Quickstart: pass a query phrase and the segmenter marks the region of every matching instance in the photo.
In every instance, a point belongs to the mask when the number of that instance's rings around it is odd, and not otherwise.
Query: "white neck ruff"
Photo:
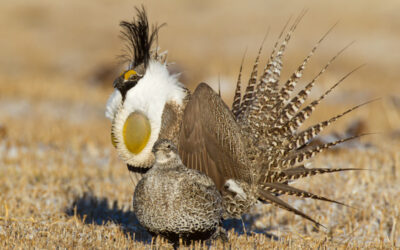
[[[154,157],[151,151],[154,144],[158,138],[161,127],[162,114],[164,107],[167,102],[173,102],[180,106],[183,105],[183,101],[186,96],[186,92],[183,86],[178,79],[178,75],[170,75],[165,64],[155,61],[150,61],[144,76],[139,80],[137,84],[126,93],[126,97],[123,104],[115,105],[117,101],[113,100],[109,100],[110,107],[106,106],[110,116],[114,117],[113,126],[113,132],[116,138],[116,143],[119,154],[129,165],[146,167],[153,163]],[[148,142],[144,149],[137,155],[130,152],[125,145],[122,132],[125,121],[130,114],[136,111],[142,112],[149,120],[151,127],[151,134]],[[120,99],[120,95],[112,93],[110,99]]]

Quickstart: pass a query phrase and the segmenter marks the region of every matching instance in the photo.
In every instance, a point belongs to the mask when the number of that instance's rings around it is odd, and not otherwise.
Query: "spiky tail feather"
[[[299,179],[313,176],[322,174],[340,172],[348,171],[367,170],[360,168],[307,168],[302,165],[300,166],[294,167],[283,170],[272,170],[267,172],[264,179],[259,183],[282,183],[286,184],[292,181],[298,180]]]
[[[307,215],[274,196],[283,194],[332,202],[343,205],[343,203],[314,194],[310,192],[295,188],[288,185],[290,181],[313,175],[353,170],[362,170],[353,168],[345,169],[338,168],[334,169],[315,168],[309,169],[302,166],[295,166],[311,158],[317,154],[336,145],[360,136],[351,137],[309,148],[308,143],[326,127],[344,115],[366,104],[358,105],[326,121],[317,124],[300,133],[296,132],[312,113],[315,108],[327,95],[359,67],[344,76],[322,95],[301,110],[301,106],[307,99],[316,81],[327,69],[352,43],[347,45],[333,56],[317,75],[295,96],[291,98],[292,93],[297,83],[302,76],[306,66],[320,44],[330,32],[335,25],[330,28],[313,47],[310,52],[296,70],[279,90],[278,85],[282,68],[282,58],[292,34],[305,13],[301,13],[292,25],[280,45],[279,43],[288,24],[286,24],[275,44],[270,57],[258,82],[257,77],[259,60],[262,46],[258,52],[244,96],[241,99],[241,81],[243,60],[241,65],[236,88],[232,111],[238,123],[254,134],[265,155],[261,156],[264,160],[261,168],[257,186],[258,197],[262,200],[283,208],[311,221],[318,226],[323,226]]]
[[[325,150],[328,149],[345,142],[356,139],[369,134],[360,134],[362,135],[358,135],[349,137],[331,142],[320,145],[302,150],[301,151],[290,154],[282,160],[277,164],[282,168],[287,168],[290,166],[292,166],[303,163],[305,161],[313,157],[317,154],[320,153]]]
[[[278,39],[275,44],[269,60],[265,68],[264,67],[264,72],[257,87],[256,92],[254,92],[254,87],[246,89],[243,99],[248,101],[244,102],[242,100],[241,112],[239,113],[238,120],[246,124],[249,113],[249,105],[256,99],[260,99],[261,96],[267,96],[272,100],[278,86],[278,81],[280,77],[280,73],[282,68],[282,58],[286,49],[288,43],[292,35],[305,13],[303,11],[295,21],[289,30],[284,40],[280,46],[278,51],[276,52],[279,42],[290,20],[286,24],[283,29]],[[257,59],[253,69],[252,76],[258,65],[258,61]],[[260,91],[261,89],[265,89],[265,91]],[[260,97],[256,98],[257,94]],[[266,100],[267,102],[270,100]]]
[[[261,45],[258,52],[250,77],[248,84],[246,88],[245,93],[243,97],[242,104],[240,108],[240,114],[247,114],[248,112],[248,108],[250,107],[250,103],[253,101],[254,91],[255,85],[256,87],[258,73],[258,69],[259,61],[262,50],[263,45]]]
[[[303,61],[298,67],[296,71],[295,71],[281,88],[278,95],[274,109],[276,110],[275,114],[280,114],[284,104],[285,101],[289,100],[291,94],[300,78],[301,78],[306,67],[308,63],[312,57],[319,46],[333,29],[336,25],[335,23],[322,37],[321,37],[319,41],[315,44],[310,52]],[[276,116],[275,119],[276,121]]]
[[[361,65],[348,73],[344,76],[338,81],[322,95],[316,100],[315,100],[305,107],[288,121],[287,123],[280,127],[276,127],[275,129],[279,129],[281,134],[282,133],[286,136],[288,136],[295,133],[300,126],[309,118],[315,109],[317,105],[319,105],[324,98],[330,93],[341,83],[356,71],[362,67],[364,65]],[[345,111],[345,115],[346,114],[351,111],[363,105],[359,105],[357,106],[346,113]],[[343,115],[340,116],[336,118],[337,119],[343,116]]]
[[[269,202],[274,205],[284,209],[302,217],[314,223],[317,227],[321,226],[325,228],[324,226],[304,213],[297,209],[293,207],[284,201],[280,199],[271,193],[265,190],[261,189],[259,189],[259,196],[262,201]]]
[[[279,110],[279,115],[275,120],[276,123],[272,126],[277,127],[283,126],[286,122],[287,122],[294,116],[301,106],[306,100],[311,91],[314,86],[316,81],[328,68],[337,58],[340,55],[353,43],[350,43],[341,50],[334,55],[322,69],[300,92],[287,103],[285,107]]]
[[[278,183],[265,183],[263,186],[264,190],[265,190],[278,195],[290,195],[303,198],[308,198],[320,200],[330,202],[349,207],[349,206],[343,203],[327,198],[314,194],[310,192],[295,188],[286,184]]]
[[[243,66],[245,55],[244,55],[241,62],[238,78],[236,86],[235,93],[232,105],[232,113],[234,114],[235,120],[238,116],[240,111],[241,101],[241,81]]]
[[[355,106],[349,109],[344,112],[329,119],[314,125],[310,127],[302,132],[293,135],[288,138],[290,142],[287,146],[285,151],[288,152],[293,149],[297,149],[303,147],[306,143],[314,138],[322,132],[324,128],[325,128],[345,115],[355,110],[372,102],[376,101],[377,100],[372,100]]]

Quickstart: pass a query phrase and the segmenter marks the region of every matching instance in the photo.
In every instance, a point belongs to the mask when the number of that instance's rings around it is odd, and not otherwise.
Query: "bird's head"
[[[160,164],[164,164],[170,162],[176,161],[179,158],[178,151],[175,145],[169,140],[165,139],[161,139],[156,142],[153,147],[152,151],[155,155],[155,162]]]
[[[181,106],[186,95],[185,89],[178,79],[178,75],[171,75],[168,70],[163,55],[158,54],[157,48],[152,49],[152,45],[156,37],[160,26],[154,26],[150,32],[146,13],[144,9],[137,9],[137,17],[130,22],[124,21],[120,24],[122,28],[121,36],[126,42],[126,49],[124,57],[129,63],[127,70],[123,71],[114,81],[114,90],[107,103],[106,110],[106,115],[112,122],[111,136],[113,145],[115,146],[121,158],[129,165],[136,167],[142,167],[146,168],[151,167],[154,161],[154,155],[152,152],[152,147],[159,137],[160,131],[162,124],[162,116],[165,104],[170,102]]]
[[[134,87],[143,76],[145,72],[145,68],[141,67],[137,69],[129,69],[121,73],[120,76],[115,79],[113,85],[114,88],[119,90],[120,93],[124,96],[126,96],[127,91]]]

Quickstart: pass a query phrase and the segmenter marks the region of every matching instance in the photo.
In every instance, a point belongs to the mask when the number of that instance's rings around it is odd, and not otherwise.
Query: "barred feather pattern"
[[[235,91],[234,97],[232,105],[232,113],[233,113],[235,118],[238,117],[240,111],[241,101],[241,83],[242,71],[243,67],[244,57],[243,58],[240,67],[238,78]]]
[[[282,58],[292,35],[305,13],[304,11],[295,21],[289,30],[284,40],[280,46],[278,51],[276,52],[281,38],[288,24],[286,23],[275,44],[269,60],[259,81],[254,92],[254,88],[257,80],[257,70],[262,46],[257,56],[246,91],[238,112],[236,108],[232,108],[233,113],[238,121],[242,123],[243,127],[250,128],[250,130],[257,138],[265,128],[271,127],[271,125],[276,119],[276,115],[272,108],[276,105],[277,99],[281,98],[277,91],[278,83],[282,66]],[[240,94],[240,81],[238,81],[235,93],[234,104],[232,105],[236,107],[238,106]],[[298,71],[291,80],[288,80],[289,84],[287,84],[286,89],[294,87],[294,79],[298,80],[301,75]],[[304,70],[306,64],[318,46],[321,41],[314,46],[312,53],[308,56],[300,67],[300,71]],[[241,69],[239,75],[239,80],[241,77]],[[331,28],[327,33],[328,34],[330,32]]]
[[[323,129],[330,125],[330,124],[334,122],[345,115],[363,106],[372,102],[373,101],[369,101],[369,102],[364,103],[355,106],[338,115],[333,117],[328,120],[321,122],[310,127],[302,132],[298,133],[291,137],[290,138],[291,143],[289,143],[286,149],[287,153],[290,150],[299,148],[305,145],[305,143],[309,141],[323,131]]]
[[[290,195],[302,198],[308,198],[326,201],[339,204],[341,205],[345,205],[344,203],[340,202],[314,194],[310,192],[298,189],[298,188],[291,187],[291,186],[279,183],[265,183],[263,186],[264,190],[268,191],[277,195]]]
[[[307,198],[336,203],[342,205],[346,204],[288,185],[293,181],[310,176],[361,169],[349,168],[308,168],[304,166],[305,162],[323,151],[350,140],[358,138],[363,135],[350,137],[314,146],[310,142],[329,125],[345,115],[370,102],[355,106],[338,115],[314,125],[298,133],[301,125],[307,120],[318,105],[342,82],[358,68],[352,71],[343,77],[318,98],[302,108],[319,78],[345,49],[352,44],[346,46],[332,57],[317,75],[301,90],[293,97],[291,97],[296,86],[301,79],[306,68],[317,49],[331,31],[335,25],[330,28],[316,43],[288,79],[280,86],[284,55],[293,34],[306,12],[302,11],[290,26],[290,20],[286,23],[273,47],[271,54],[259,78],[258,70],[263,44],[260,47],[250,74],[249,81],[242,96],[241,90],[243,63],[244,57],[241,63],[231,110],[236,122],[241,126],[240,137],[234,137],[231,133],[239,134],[239,130],[230,128],[226,121],[233,121],[224,118],[225,112],[217,112],[209,115],[214,116],[216,123],[226,125],[217,127],[213,134],[216,144],[206,148],[208,150],[218,146],[224,149],[230,148],[228,157],[232,157],[232,163],[244,163],[239,166],[232,164],[237,174],[233,175],[235,188],[221,191],[226,209],[224,217],[233,215],[239,217],[258,201],[268,202],[274,205],[287,210],[311,221],[317,226],[323,226],[308,215],[277,197],[281,195],[289,195],[302,198]],[[158,47],[151,49],[157,38],[157,32],[161,26],[154,26],[150,29],[147,20],[146,12],[143,7],[137,10],[139,16],[131,22],[120,22],[123,29],[121,36],[125,39],[127,52],[125,58],[129,61],[130,67],[145,66],[153,59],[166,64],[167,58],[167,53],[159,53]],[[204,152],[200,157],[203,162],[198,166],[198,154],[186,160],[187,164],[209,175],[214,169],[208,168],[204,162],[204,155],[208,153]],[[216,165],[222,173],[228,173],[232,170],[231,166],[221,166],[217,160]],[[233,143],[242,143],[243,147],[234,147]],[[235,194],[237,186],[241,190],[239,195]],[[234,141],[229,138],[241,138]]]
[[[308,148],[305,149],[299,152],[294,152],[283,159],[279,164],[281,167],[292,166],[299,164],[300,164],[316,155],[318,153],[337,145],[360,137],[366,135],[364,134],[361,135],[353,136],[338,140],[320,145],[314,147]]]
[[[328,68],[337,58],[340,55],[353,43],[350,43],[333,56],[317,75],[294,97],[292,98],[290,102],[287,103],[285,107],[280,110],[280,114],[279,115],[275,121],[274,127],[279,127],[283,125],[291,119],[296,113],[307,98],[315,84],[316,81]]]
[[[269,175],[266,175],[259,183],[278,183],[287,184],[291,182],[299,179],[322,174],[340,172],[347,171],[364,170],[359,168],[307,168],[303,165],[299,165],[301,166],[292,167],[285,170],[273,170],[269,172]]]
[[[286,155],[293,153],[293,151],[303,146],[319,134],[325,128],[340,118],[354,110],[371,102],[368,102],[355,106],[338,115],[310,127],[303,132],[297,133],[297,130],[308,117],[310,117],[316,106],[335,88],[345,79],[354,72],[360,68],[358,67],[343,77],[322,95],[319,98],[308,105],[295,115],[290,121],[280,128],[275,128],[272,138],[270,137],[268,142],[268,146],[273,149],[277,145],[281,145],[280,150],[275,150],[275,154],[274,161],[268,163],[268,169],[270,170],[277,167],[282,168],[288,167],[285,165],[279,165],[279,160]],[[301,158],[301,155],[297,156]]]
[[[279,88],[280,75],[283,66],[282,59],[288,43],[304,13],[302,13],[293,23],[281,43],[279,43],[288,24],[286,24],[274,46],[270,57],[261,76],[257,79],[258,67],[262,46],[258,52],[243,99],[240,92],[243,63],[241,64],[232,107],[232,111],[237,121],[254,139],[254,144],[258,150],[254,157],[259,159],[252,162],[258,162],[259,172],[256,182],[259,199],[290,211],[311,221],[317,226],[322,226],[315,220],[276,197],[278,195],[290,195],[302,198],[307,198],[326,201],[344,205],[346,204],[310,192],[289,186],[290,182],[298,179],[316,175],[362,169],[348,168],[335,168],[331,169],[319,168],[306,168],[303,164],[316,155],[339,144],[358,138],[363,135],[354,136],[315,146],[307,145],[325,128],[343,116],[371,102],[357,105],[331,118],[309,127],[302,132],[298,132],[299,128],[311,115],[315,109],[331,92],[360,67],[353,70],[340,79],[327,90],[321,96],[302,108],[319,78],[330,66],[352,43],[348,44],[338,52],[329,60],[315,77],[292,98],[292,93],[302,76],[309,62],[317,49],[334,27],[334,25],[320,38],[287,81]]]
[[[281,129],[283,133],[288,132],[291,134],[295,133],[297,130],[304,122],[306,120],[310,117],[312,113],[315,109],[318,104],[320,104],[323,99],[327,96],[340,84],[347,78],[356,71],[362,67],[363,66],[359,66],[345,75],[316,100],[312,102],[299,112],[288,122],[284,125],[281,128]],[[285,134],[286,137],[289,134]],[[342,116],[338,117],[339,118]]]
[[[279,93],[276,106],[274,108],[280,113],[282,113],[278,111],[281,111],[285,101],[289,100],[291,94],[297,84],[297,83],[302,76],[305,69],[308,63],[321,43],[332,30],[335,26],[335,25],[328,30],[314,46],[310,52],[303,61],[300,66],[298,66],[297,70],[293,73],[280,90]]]
[[[257,192],[259,192],[259,198],[266,202],[270,202],[273,205],[298,215],[312,222],[318,227],[325,227],[322,225],[318,222],[310,217],[299,210],[293,207],[287,203],[277,197],[272,193],[268,191],[261,189]]]
[[[257,81],[258,69],[259,61],[262,50],[262,45],[261,45],[252,70],[248,84],[246,88],[245,93],[243,97],[242,103],[239,110],[239,119],[242,119],[242,114],[249,114],[248,109],[251,102],[253,101],[254,97],[254,88],[256,85]]]
[[[298,25],[305,13],[303,11],[295,21],[287,33],[278,50],[279,41],[287,25],[286,24],[275,44],[269,60],[264,69],[263,75],[259,79],[255,92],[253,91],[251,98],[249,98],[245,112],[239,120],[244,124],[251,128],[251,130],[256,137],[260,136],[263,129],[268,126],[275,116],[275,110],[272,109],[276,104],[278,97],[279,99],[278,87],[280,76],[283,65],[282,61],[284,53],[291,38]]]
[[[273,50],[266,66],[265,65],[263,76],[264,77],[260,79],[260,83],[257,84],[257,88],[256,93],[260,92],[260,88],[264,88],[262,92],[265,92],[265,97],[271,96],[271,94],[273,90],[271,89],[265,89],[265,85],[268,83],[266,77],[264,76],[268,73],[267,72],[272,74],[272,67],[274,67],[273,63],[272,63],[274,59],[276,50],[278,48],[279,42],[283,35],[286,28],[289,23],[290,19],[289,19],[287,23],[286,23],[279,36],[273,47]],[[242,102],[239,108],[238,112],[235,113],[235,110],[232,110],[238,122],[243,122],[243,115],[242,111],[247,109],[247,107],[244,107],[244,103]],[[238,88],[240,89],[239,81],[238,81],[235,93],[235,98],[236,100],[236,95]],[[257,96],[257,97],[253,100],[258,101],[261,99]],[[239,79],[241,76],[241,70],[239,73]],[[256,60],[256,61],[258,65],[258,60]],[[263,82],[262,81],[263,78],[264,78],[265,78]],[[242,62],[243,64],[243,60],[242,58]],[[263,86],[259,85],[262,84]],[[253,69],[255,68],[254,66]]]

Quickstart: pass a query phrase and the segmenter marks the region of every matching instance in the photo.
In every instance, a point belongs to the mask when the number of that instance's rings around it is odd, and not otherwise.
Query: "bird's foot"
[[[221,240],[223,242],[228,242],[228,236],[226,230],[221,226],[219,226],[214,233],[210,238],[210,240]]]

